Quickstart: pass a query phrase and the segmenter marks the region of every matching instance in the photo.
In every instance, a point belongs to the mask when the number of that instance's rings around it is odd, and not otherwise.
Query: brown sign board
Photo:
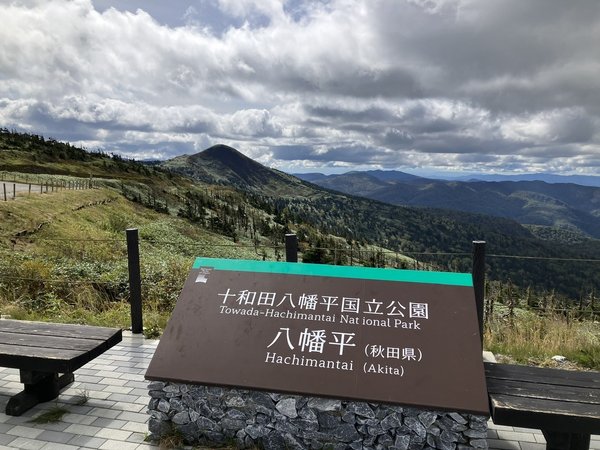
[[[377,402],[488,415],[488,402],[471,274],[395,270],[308,264],[197,258],[146,373],[146,379],[246,388]]]

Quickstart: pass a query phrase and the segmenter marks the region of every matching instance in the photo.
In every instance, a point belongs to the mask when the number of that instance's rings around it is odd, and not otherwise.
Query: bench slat
[[[494,423],[501,425],[508,425],[529,428],[547,429],[572,433],[600,434],[600,408],[596,405],[589,404],[567,403],[556,400],[537,399],[533,400],[527,398],[502,394],[492,394],[490,398],[491,411]]]
[[[0,344],[0,366],[16,368],[23,370],[62,373],[72,372],[88,361],[87,353],[80,350],[69,350],[65,349],[61,350],[53,349],[36,348],[33,353],[29,347],[21,347],[5,344]]]
[[[0,330],[32,335],[51,336],[74,337],[85,339],[99,339],[103,340],[112,337],[116,329],[112,328],[70,324],[64,324],[26,321],[8,320],[0,320]]]
[[[489,363],[485,363],[486,379],[492,378],[512,380],[517,379],[527,380],[533,383],[556,385],[575,386],[600,389],[600,378],[597,372],[573,371],[569,371],[561,369],[533,367],[516,365]]]
[[[77,337],[68,337],[44,335],[34,335],[23,333],[17,333],[2,331],[0,328],[0,343],[16,347],[28,347],[30,352],[35,352],[37,348],[62,350],[60,349],[88,351],[103,343],[105,339],[85,339]]]
[[[509,393],[514,396],[538,399],[556,400],[565,402],[595,404],[600,411],[600,389],[592,389],[583,387],[575,386],[555,385],[550,388],[547,384],[535,383],[519,380],[511,380],[487,378],[488,394],[498,394]]]

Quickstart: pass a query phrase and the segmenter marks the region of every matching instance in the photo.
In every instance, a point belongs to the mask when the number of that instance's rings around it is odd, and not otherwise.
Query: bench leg
[[[21,371],[21,381],[24,385],[24,390],[10,399],[7,404],[6,409],[6,415],[19,416],[37,404],[55,399],[63,388],[75,381],[73,373],[67,373],[60,376],[56,373],[39,372],[31,371]]]
[[[588,450],[590,445],[590,434],[584,434],[561,432],[546,430],[541,430],[547,442],[546,450]]]

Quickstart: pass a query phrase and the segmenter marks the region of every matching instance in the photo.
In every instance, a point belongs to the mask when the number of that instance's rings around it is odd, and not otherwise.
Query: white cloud
[[[0,125],[30,130],[59,138],[139,155],[166,156],[225,141],[273,166],[322,164],[393,167],[422,166],[477,168],[520,167],[523,171],[544,165],[565,170],[597,170],[596,155],[600,149],[600,56],[595,47],[600,38],[600,9],[596,0],[582,0],[574,4],[551,0],[435,0],[332,0],[328,1],[276,0],[204,0],[193,3],[177,0],[165,8],[139,0],[138,7],[123,11],[122,2],[107,0],[47,0],[0,4],[0,16],[7,18],[0,29]]]

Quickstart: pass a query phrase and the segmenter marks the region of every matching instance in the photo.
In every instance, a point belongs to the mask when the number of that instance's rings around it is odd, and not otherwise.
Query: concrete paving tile
[[[489,450],[521,450],[520,446],[518,441],[503,440],[495,439],[488,439]]]
[[[65,443],[56,443],[50,442],[43,445],[40,450],[79,450],[79,446],[69,445]]]
[[[102,408],[97,407],[93,409],[90,413],[91,416],[115,419],[122,411],[116,409]]]
[[[44,430],[42,429],[26,426],[21,425],[17,425],[6,431],[7,434],[24,438],[32,439],[36,439]]]
[[[532,433],[528,432],[527,433],[523,432],[507,431],[501,430],[497,430],[498,435],[499,439],[515,441],[523,442],[538,443]]]
[[[0,432],[0,445],[7,445],[9,444],[17,438],[17,437],[13,435],[5,434],[5,432]]]
[[[130,394],[139,396],[149,398],[149,392],[147,388],[147,387],[143,388],[133,388]]]
[[[5,419],[3,423],[11,425],[30,425],[30,423],[29,423],[34,416],[30,410],[29,414],[25,414],[21,416],[4,416],[4,420]],[[39,411],[38,413],[35,413],[35,415],[39,415]]]
[[[0,435],[4,434],[7,431],[12,428],[13,428],[13,425],[4,423],[0,423]]]
[[[518,432],[534,433],[542,435],[540,434],[542,434],[541,430],[537,429],[528,428],[518,427],[513,427],[513,431]]]
[[[125,394],[119,394],[113,393],[108,397],[108,401],[109,400],[117,402],[128,403],[135,402],[138,398],[138,396]]]
[[[106,385],[121,386],[122,386],[126,383],[121,379],[117,377],[118,373],[114,373],[115,376],[107,377],[106,377],[102,379],[100,384]]]
[[[142,395],[137,398],[134,403],[136,404],[145,406],[148,405],[150,398],[148,395]]]
[[[120,405],[122,410],[130,412],[136,412],[134,413],[144,412],[144,414],[147,409],[148,403],[147,399],[146,401],[139,400],[139,402],[128,404],[122,404]]]
[[[19,437],[10,442],[10,448],[16,448],[30,450],[40,450],[45,443],[45,442],[27,438]]]
[[[44,430],[44,431],[48,431],[61,432],[65,430],[70,424],[71,423],[68,423],[63,420],[60,420],[62,421],[52,423],[40,424],[29,424],[31,425]]]
[[[142,375],[145,371],[144,369],[132,367],[120,367],[119,372],[122,373],[128,373],[138,375]]]
[[[149,415],[145,413],[138,413],[125,411],[118,416],[118,419],[134,422],[142,423],[146,423],[149,417]]]
[[[148,424],[146,423],[132,422],[125,422],[125,426],[124,424],[122,428],[124,430],[130,431],[134,433],[148,433]]]
[[[75,424],[88,425],[95,420],[95,418],[89,415],[75,414],[65,414],[67,415],[63,416],[62,421],[71,424]]]
[[[493,439],[498,439],[498,435],[496,430],[488,429],[487,433],[487,437]]]
[[[64,431],[73,434],[78,434],[90,436],[96,436],[101,429],[93,426],[80,424],[72,424]],[[92,421],[96,418],[91,417]]]
[[[138,444],[142,443],[145,441],[147,434],[145,433],[132,433],[130,437],[127,440],[127,442],[130,442]]]
[[[94,391],[90,390],[88,394],[88,404],[90,403],[89,399],[104,400],[106,400],[111,394],[110,392],[100,391]]]
[[[138,380],[141,378],[143,378],[143,375],[141,374],[121,373],[120,375],[119,373],[119,378],[125,380]]]
[[[545,450],[547,445],[539,443],[524,442],[520,442],[521,450]]]
[[[149,382],[144,380],[143,381],[131,380],[130,380],[125,383],[125,386],[131,387],[135,389],[142,389],[146,390],[146,393],[148,390],[148,386]]]
[[[71,414],[88,415],[90,412],[94,407],[87,405],[87,401],[85,405],[69,405],[68,408]]]
[[[113,352],[115,353],[110,354],[110,358],[113,362],[114,364],[119,365],[118,362],[125,361],[130,361],[130,357],[126,354],[128,353],[118,352],[120,353]],[[107,351],[103,354],[106,355]]]
[[[104,444],[99,447],[99,449],[104,450],[135,450],[139,445],[139,443],[134,443],[126,442],[115,440],[107,440]]]
[[[69,443],[69,444],[85,448],[92,448],[96,449],[106,442],[106,439],[90,436],[80,435],[76,435]]]
[[[18,372],[14,372],[16,373],[11,373],[3,377],[4,381],[9,382],[15,382],[19,384],[21,384],[20,381],[20,376]]]
[[[41,434],[37,436],[37,439],[49,442],[58,443],[67,443],[76,436],[73,434],[62,431],[62,432],[46,430],[41,433]]]
[[[133,388],[120,385],[108,385],[104,387],[103,391],[113,393],[126,394],[130,394],[133,390]]]
[[[135,448],[137,449],[135,450],[155,450],[160,448],[158,444],[148,443],[144,443]]]
[[[97,426],[102,428],[121,429],[129,422],[112,418],[104,418],[98,417],[92,424],[93,426]]]
[[[100,372],[104,372],[113,373],[116,371],[117,367],[111,364],[95,364],[89,367],[92,368]]]
[[[103,378],[107,378],[114,377],[117,372],[114,372],[102,370],[98,370],[97,372],[96,370],[96,375],[101,377]]]
[[[87,375],[79,374],[77,371],[75,375],[77,380],[81,383],[86,383],[97,384],[101,382],[102,378],[96,375]],[[97,372],[93,371],[91,371],[95,373]]]
[[[510,431],[514,431],[513,427],[501,425],[497,425],[490,421],[488,421],[488,428],[490,429],[499,430]]]
[[[97,437],[104,438],[112,440],[116,440],[125,441],[133,433],[125,430],[120,430],[105,428],[103,428],[94,435]]]

